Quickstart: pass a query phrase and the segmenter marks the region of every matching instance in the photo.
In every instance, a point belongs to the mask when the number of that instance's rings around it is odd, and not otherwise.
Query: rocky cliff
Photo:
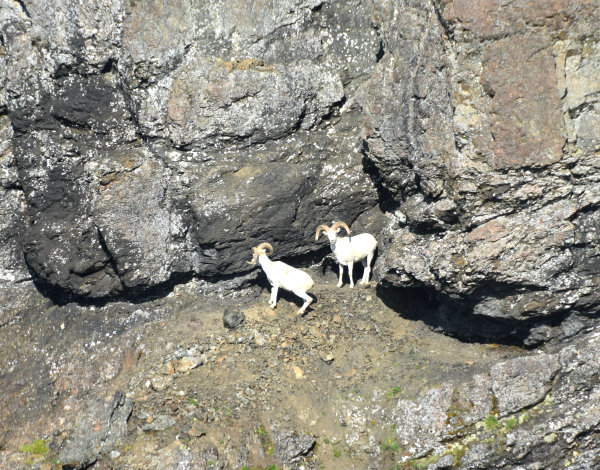
[[[35,376],[18,357],[16,335],[39,329],[36,317],[53,332],[43,333],[29,353],[41,371],[68,355],[68,343],[84,342],[88,328],[118,324],[125,330],[124,352],[132,342],[122,316],[133,315],[137,303],[163,298],[177,285],[199,284],[222,294],[257,285],[257,272],[245,262],[251,258],[250,247],[267,240],[275,247],[276,256],[305,267],[321,260],[330,250],[312,237],[317,224],[344,219],[356,232],[370,231],[380,239],[374,277],[377,296],[405,318],[424,320],[431,328],[464,339],[552,349],[553,375],[543,378],[545,393],[509,413],[539,404],[551,388],[568,409],[572,341],[592,343],[600,309],[600,3],[582,0],[0,0],[0,328],[6,340],[2,353],[12,365],[1,376],[11,384],[15,406],[23,400],[18,387]],[[21,411],[4,417],[4,422],[27,423],[61,394],[44,381]],[[591,454],[580,468],[597,458],[598,423],[585,422],[557,451],[563,457],[584,441]],[[518,455],[501,462],[490,453],[470,468],[519,465]],[[596,381],[581,387],[597,392],[597,368],[591,346],[581,359]],[[74,322],[69,338],[55,339],[58,325]],[[124,396],[115,395],[113,409],[132,410]],[[509,394],[503,385],[494,388],[493,397]],[[418,458],[441,449],[433,443]],[[54,350],[45,361],[35,351]]]

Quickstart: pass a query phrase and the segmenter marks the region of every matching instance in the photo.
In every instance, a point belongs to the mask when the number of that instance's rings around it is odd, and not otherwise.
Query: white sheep
[[[322,232],[325,232],[329,239],[331,248],[336,259],[339,265],[339,280],[337,287],[342,287],[343,270],[343,266],[348,266],[348,270],[350,281],[350,286],[354,288],[353,273],[353,266],[354,262],[360,260],[364,267],[363,277],[360,283],[365,285],[369,285],[369,275],[371,270],[370,266],[376,249],[377,243],[375,237],[368,233],[363,233],[355,236],[341,237],[338,235],[342,227],[349,236],[351,232],[348,226],[343,222],[336,222],[330,228],[326,225],[319,225],[316,230],[315,240],[318,240]]]
[[[272,286],[271,295],[268,307],[275,308],[277,301],[277,294],[280,287],[293,293],[303,299],[304,303],[297,313],[301,315],[313,300],[307,293],[314,283],[311,277],[305,272],[288,265],[280,261],[271,261],[267,255],[267,249],[270,256],[273,252],[273,247],[268,243],[262,243],[257,246],[252,248],[253,252],[253,259],[247,263],[255,266],[257,259]]]

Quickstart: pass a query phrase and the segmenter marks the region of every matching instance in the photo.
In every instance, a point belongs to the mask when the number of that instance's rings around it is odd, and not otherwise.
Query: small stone
[[[275,311],[273,309],[266,307],[263,310],[264,313],[269,316],[274,317],[275,315]]]
[[[238,310],[235,310],[227,308],[224,312],[223,317],[223,324],[226,328],[230,329],[234,329],[241,325],[245,321],[245,316],[243,312]]]
[[[161,371],[163,375],[172,375],[175,371],[173,364],[171,361],[169,361],[162,367]]]
[[[187,353],[187,352],[184,347],[180,345],[177,349],[173,354],[175,358],[180,359],[186,355]]]
[[[293,370],[297,379],[300,379],[304,377],[304,373],[302,369],[301,368],[297,366],[293,366]]]
[[[155,377],[150,380],[151,386],[153,390],[158,391],[163,391],[167,389],[171,384],[171,378],[169,378],[161,376],[162,377]]]
[[[311,335],[316,338],[320,338],[322,335],[319,329],[313,326],[312,325],[309,329]]]
[[[267,342],[267,340],[259,333],[255,333],[254,337],[254,341],[257,346],[264,346]]]
[[[112,459],[116,459],[120,457],[121,455],[121,453],[115,450],[112,450],[110,453],[110,458]]]
[[[333,354],[329,353],[320,353],[319,357],[320,357],[322,361],[328,364],[330,364],[335,358]]]
[[[195,357],[184,357],[180,359],[175,362],[175,368],[177,372],[182,373],[186,372],[201,365],[203,361],[200,357]]]
[[[175,424],[176,420],[172,417],[165,415],[158,415],[153,421],[143,426],[142,430],[146,432],[159,431],[163,431],[171,427]]]
[[[194,421],[194,422],[188,432],[189,435],[193,437],[200,437],[206,435],[206,425],[204,422],[198,421]]]

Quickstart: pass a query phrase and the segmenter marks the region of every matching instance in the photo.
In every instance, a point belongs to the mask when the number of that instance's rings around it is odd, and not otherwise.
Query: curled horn
[[[273,248],[269,243],[263,242],[256,247],[258,253],[259,252],[262,250],[264,250],[267,252],[265,253],[269,255],[273,254]]]
[[[251,265],[255,265],[258,257],[258,252],[257,247],[252,247],[253,252],[253,256],[252,261],[247,261],[247,263]]]
[[[343,222],[337,222],[333,224],[331,228],[332,230],[336,230],[341,227],[342,228],[346,231],[349,236],[351,232],[351,231],[347,224]]]
[[[319,225],[316,230],[315,239],[317,241],[320,236],[321,232],[325,231],[326,232],[330,230],[328,226],[326,225]]]

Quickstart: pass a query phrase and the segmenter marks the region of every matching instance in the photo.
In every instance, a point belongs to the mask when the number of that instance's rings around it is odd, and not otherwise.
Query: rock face
[[[548,342],[555,350],[499,363],[458,391],[448,382],[415,400],[399,400],[393,411],[395,437],[417,459],[433,468],[534,468],[537,460],[549,467],[593,468],[598,462],[598,411],[586,404],[597,397],[597,337],[592,332],[600,312],[600,4],[583,0],[431,0],[282,0],[275,2],[164,0],[107,0],[80,2],[73,0],[0,0],[0,329],[27,324],[18,334],[36,337],[33,364],[12,366],[0,375],[17,411],[3,410],[2,421],[27,424],[53,407],[53,388],[91,395],[97,376],[116,377],[115,366],[64,361],[65,384],[35,377],[57,340],[66,323],[75,345],[86,345],[102,321],[122,327],[101,330],[119,343],[132,331],[119,323],[122,313],[147,297],[160,298],[172,285],[189,281],[234,286],[252,282],[251,247],[266,241],[274,245],[276,256],[304,266],[323,257],[329,248],[312,240],[316,225],[339,220],[379,236],[379,250],[374,273],[378,295],[397,310],[459,337],[533,347]],[[132,403],[111,389],[112,401],[87,400],[79,422],[69,422],[73,445],[65,443],[61,459],[73,468],[83,468],[111,450],[126,430]],[[296,465],[314,447],[313,437],[283,431],[275,449],[281,461]],[[202,355],[176,364],[178,375],[200,368]],[[109,416],[117,418],[91,438],[89,426]],[[170,381],[152,378],[148,383],[156,392],[170,389]],[[193,460],[176,446],[172,465]],[[131,316],[145,320],[158,314],[134,310]],[[366,442],[376,461],[382,447]],[[461,439],[451,450],[444,445],[454,437]],[[269,338],[256,336],[255,345],[264,346]],[[12,338],[10,349],[15,356],[19,340]],[[46,299],[33,296],[33,283]],[[357,443],[368,434],[357,429]],[[482,425],[490,435],[476,435]]]
[[[22,242],[20,248],[35,279],[57,297],[101,298],[136,294],[192,275],[212,280],[239,274],[250,269],[243,261],[250,256],[249,247],[265,240],[276,244],[278,256],[297,257],[316,250],[311,235],[318,222],[341,218],[350,222],[377,205],[377,191],[363,168],[359,137],[361,121],[357,108],[340,111],[348,96],[375,67],[380,41],[365,4],[358,11],[313,0],[297,3],[284,2],[267,14],[266,6],[247,6],[242,2],[192,4],[188,2],[105,2],[86,7],[66,0],[50,7],[43,1],[10,4],[2,13],[2,94],[0,102],[3,144],[4,191],[13,190],[23,200],[19,227],[2,231]],[[268,18],[256,30],[257,18]]]
[[[599,54],[597,24],[600,8],[592,2],[487,2],[481,5],[465,0],[432,3],[361,1],[346,3],[312,0],[265,5],[240,2],[100,2],[88,7],[66,0],[49,6],[42,0],[7,4],[2,13],[0,122],[3,207],[0,236],[3,242],[3,280],[32,279],[53,298],[105,299],[117,296],[136,296],[195,276],[212,281],[247,274],[249,247],[266,240],[275,244],[277,256],[301,260],[322,248],[311,240],[315,224],[341,219],[379,232],[384,224],[377,205],[393,219],[382,240],[377,270],[384,286],[415,289],[429,297],[444,329],[469,336],[470,332],[444,317],[473,317],[487,320],[488,339],[502,335],[532,344],[564,334],[554,330],[569,314],[584,326],[598,312],[600,201],[598,159],[600,119],[597,107]]]
[[[589,26],[600,17],[599,5],[574,2],[517,2],[513,3],[456,1],[415,8],[401,15],[390,4],[389,21],[382,29],[388,52],[366,86],[361,103],[368,117],[364,135],[366,156],[390,207],[394,208],[398,223],[377,267],[387,286],[410,287],[431,298],[430,308],[437,310],[435,321],[445,329],[476,337],[497,338],[500,333],[532,345],[552,337],[566,336],[555,328],[566,316],[596,316],[599,308],[600,256],[598,238],[600,228],[598,152],[600,131],[597,98],[600,82],[591,72],[600,59],[597,31]],[[482,319],[473,330],[465,329],[464,319]]]
[[[382,409],[380,400],[368,400],[359,407],[356,402],[349,403],[344,411],[353,410],[353,420],[348,423],[347,437],[357,439],[357,447],[371,441],[372,430],[392,427],[394,431],[381,449],[382,453],[394,448],[400,462],[396,464],[398,468],[459,469],[497,468],[501,469],[540,468],[549,469],[570,467],[580,469],[596,467],[600,458],[600,451],[596,435],[600,414],[594,398],[599,394],[598,384],[588,381],[598,370],[598,333],[582,337],[580,341],[555,353],[513,359],[495,364],[488,373],[476,375],[471,381],[456,387],[447,382],[426,391],[416,400],[400,399],[389,409]],[[380,459],[378,468],[385,467]]]

